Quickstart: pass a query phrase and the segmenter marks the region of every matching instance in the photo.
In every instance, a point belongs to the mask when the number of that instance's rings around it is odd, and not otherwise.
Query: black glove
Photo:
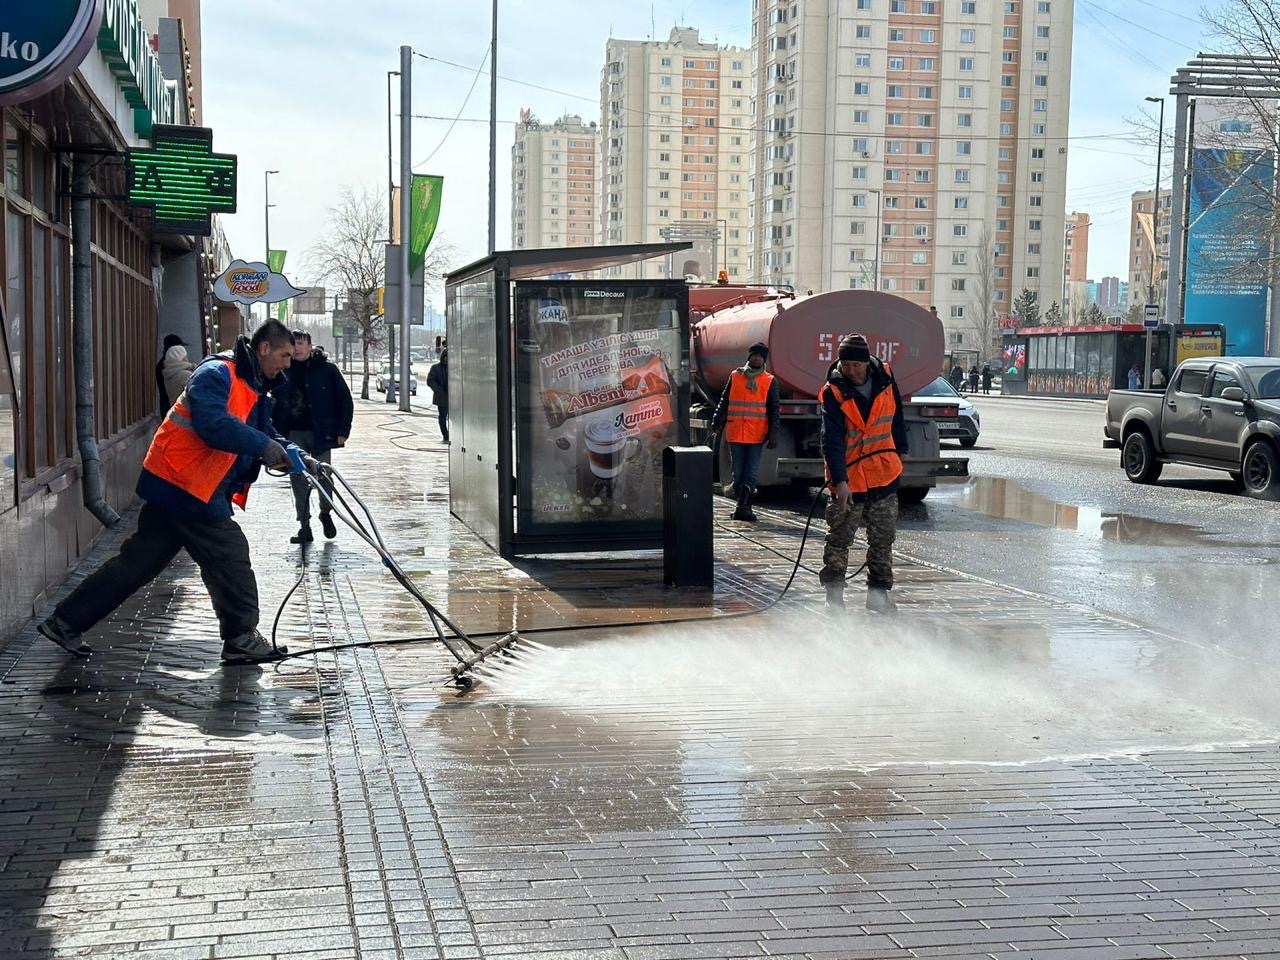
[[[772,450],[776,449],[778,445],[778,442],[775,436],[771,432],[768,436],[766,443],[767,449]]]
[[[268,438],[267,444],[261,456],[262,460],[267,467],[275,469],[289,469],[291,465],[290,459],[284,447],[278,442],[273,439]]]

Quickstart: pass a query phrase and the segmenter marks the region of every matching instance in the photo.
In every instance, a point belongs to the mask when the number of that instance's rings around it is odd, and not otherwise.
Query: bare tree
[[[1087,290],[1083,284],[1072,283],[1068,293],[1067,316],[1066,322],[1071,325],[1077,325],[1082,324],[1089,306]]]
[[[369,352],[371,347],[379,347],[385,342],[386,324],[377,311],[378,289],[385,285],[385,249],[388,233],[385,199],[365,188],[358,192],[344,185],[336,205],[330,208],[324,236],[307,253],[309,269],[321,280],[347,294],[349,315],[360,334],[363,372],[360,398],[369,400]]]
[[[971,325],[981,346],[983,358],[994,348],[996,329],[995,302],[996,278],[995,248],[989,225],[984,223],[980,230],[978,247],[974,255],[973,295],[971,301]]]
[[[378,313],[378,291],[386,284],[385,265],[388,230],[385,197],[364,187],[359,192],[344,186],[337,204],[329,210],[325,236],[308,251],[307,264],[317,277],[347,294],[349,319],[359,330],[362,360],[361,399],[369,399],[369,355],[371,348],[381,348],[387,341],[388,319]],[[442,285],[444,276],[457,259],[457,249],[438,235],[427,252],[424,262],[425,283],[429,289],[438,290]]]

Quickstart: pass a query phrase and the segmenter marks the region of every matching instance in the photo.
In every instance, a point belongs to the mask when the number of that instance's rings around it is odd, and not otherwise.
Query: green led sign
[[[211,215],[218,212],[234,213],[236,209],[237,171],[237,156],[212,153],[212,129],[172,125],[155,124],[152,129],[153,148],[128,151],[128,201],[130,205],[151,207],[154,215],[153,232],[208,236],[211,232]]]

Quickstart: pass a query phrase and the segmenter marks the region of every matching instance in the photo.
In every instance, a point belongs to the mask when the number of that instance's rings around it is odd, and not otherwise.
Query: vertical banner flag
[[[282,274],[288,251],[268,249],[268,266],[273,273]],[[276,318],[287,325],[291,312],[291,301],[285,300],[278,303]]]
[[[414,175],[412,179],[410,203],[411,214],[409,235],[410,251],[410,274],[415,273],[423,264],[425,255],[436,230],[440,213],[443,176]]]

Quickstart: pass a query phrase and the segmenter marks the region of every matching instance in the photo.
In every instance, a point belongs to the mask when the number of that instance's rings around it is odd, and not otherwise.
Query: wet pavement
[[[0,654],[0,890],[0,957],[551,958],[621,960],[710,957],[1040,957],[1054,959],[1280,956],[1280,706],[1265,645],[1224,645],[1190,631],[1144,628],[1050,589],[1019,589],[923,563],[901,565],[898,620],[826,615],[810,572],[772,609],[800,542],[804,517],[779,502],[752,528],[720,519],[716,594],[663,591],[659,560],[638,554],[601,566],[581,559],[505,565],[447,515],[444,456],[430,415],[404,419],[360,403],[356,446],[334,460],[371,504],[406,571],[458,621],[476,632],[547,628],[467,695],[443,684],[451,658],[434,643],[324,652],[271,668],[220,668],[212,614],[194,567],[182,563],[132,600],[91,638],[99,653],[75,662],[28,631]],[[951,489],[905,526],[936,524],[943,540],[963,521],[976,541],[1005,535],[1069,537],[1097,549],[1159,549],[1170,536],[1216,556],[1265,554],[1219,525],[1133,526],[1143,512],[1085,513],[1018,479]],[[281,619],[280,638],[294,646],[425,634],[425,618],[353,535],[309,550],[303,585]],[[267,625],[300,570],[287,487],[263,482],[247,518]],[[816,567],[821,547],[811,538],[805,565]],[[908,554],[926,538],[907,529]]]

